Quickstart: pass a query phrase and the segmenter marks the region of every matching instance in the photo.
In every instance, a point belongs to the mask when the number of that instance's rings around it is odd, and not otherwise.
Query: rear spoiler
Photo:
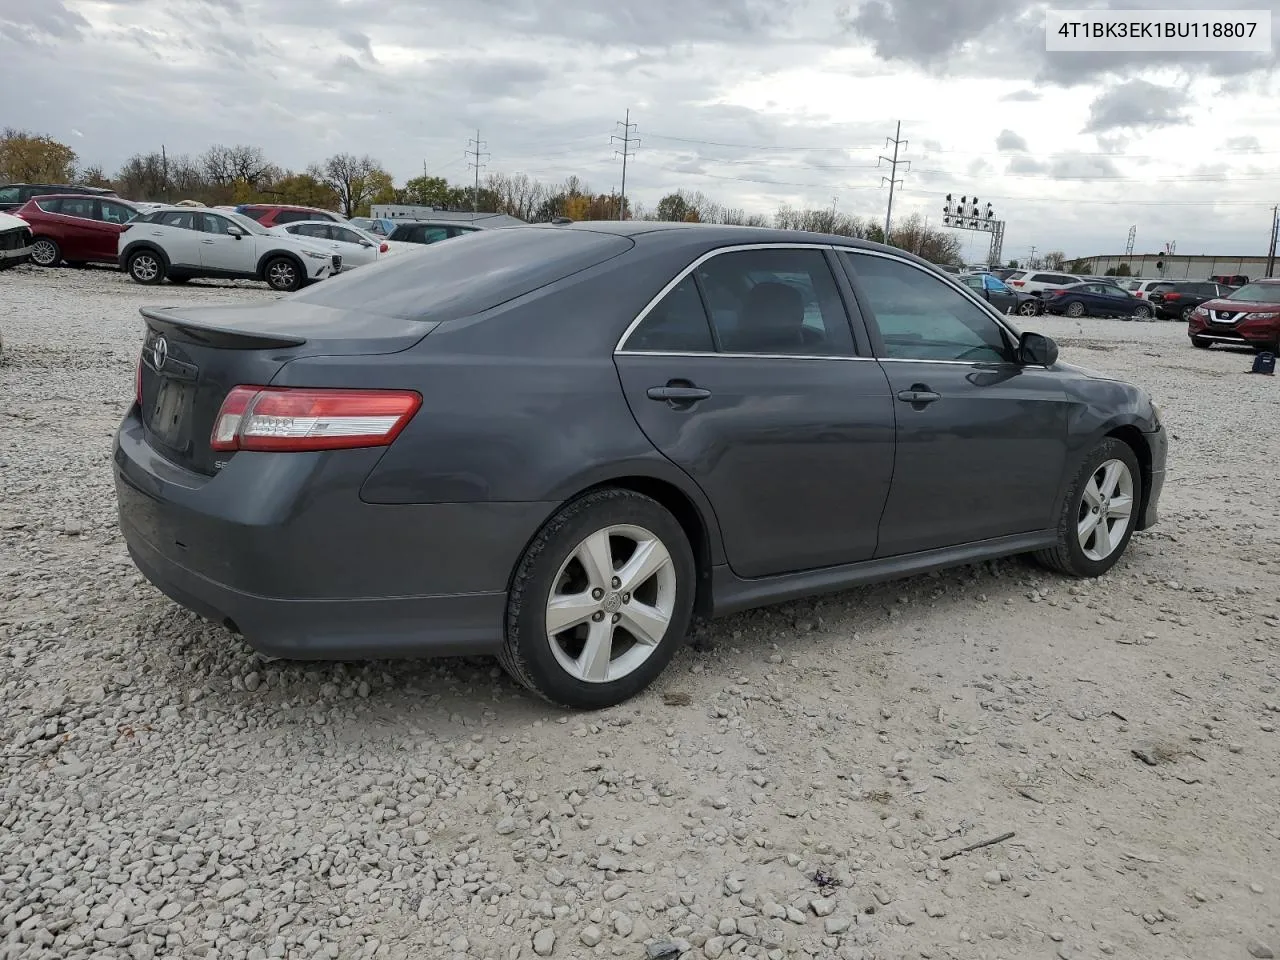
[[[268,349],[301,346],[307,342],[306,338],[283,334],[267,334],[237,329],[233,326],[208,323],[182,316],[172,308],[142,307],[139,314],[162,334],[178,335],[213,348],[244,349]],[[211,308],[219,313],[223,309],[236,309],[232,308]],[[209,306],[195,309],[210,310]]]

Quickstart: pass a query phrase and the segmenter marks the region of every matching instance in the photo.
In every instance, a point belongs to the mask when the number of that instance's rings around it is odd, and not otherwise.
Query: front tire
[[[517,682],[555,704],[574,709],[601,709],[621,704],[647,687],[666,667],[685,638],[692,614],[696,579],[695,560],[687,536],[677,520],[656,501],[627,489],[601,489],[570,502],[546,523],[523,554],[513,577],[507,608],[504,644],[498,660]]]
[[[1142,484],[1141,470],[1133,450],[1122,441],[1110,437],[1103,440],[1086,458],[1069,488],[1059,520],[1058,541],[1054,547],[1034,553],[1036,560],[1048,569],[1077,578],[1094,578],[1106,573],[1123,555],[1139,518]]]
[[[62,254],[57,242],[47,237],[37,237],[32,244],[31,261],[37,265],[46,268],[55,267],[61,262]]]
[[[164,280],[164,265],[158,253],[149,249],[143,249],[130,254],[126,264],[126,270],[130,277],[136,282],[143,285],[158,285]]]
[[[1133,319],[1142,321],[1146,321],[1152,319],[1153,313],[1151,307],[1146,305],[1138,305],[1135,309],[1132,315]]]
[[[296,262],[287,257],[275,257],[267,262],[264,267],[264,278],[271,289],[281,292],[294,292],[301,287],[303,280],[303,271]]]
[[[1033,300],[1026,300],[1020,304],[1017,311],[1020,316],[1028,317],[1037,316],[1040,312],[1040,304]]]

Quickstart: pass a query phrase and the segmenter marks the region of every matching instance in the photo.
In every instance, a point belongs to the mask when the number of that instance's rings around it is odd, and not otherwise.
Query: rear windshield
[[[1229,299],[1236,301],[1268,303],[1280,303],[1280,284],[1272,284],[1250,283],[1229,294]]]
[[[474,232],[443,243],[423,245],[421,250],[393,256],[302,290],[291,299],[338,309],[380,314],[401,319],[445,321],[477,314],[628,251],[634,243],[628,238],[582,230],[552,229],[526,226]]]

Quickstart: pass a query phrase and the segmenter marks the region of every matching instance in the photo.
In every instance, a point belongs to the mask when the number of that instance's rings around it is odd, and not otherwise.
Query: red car
[[[338,223],[345,222],[343,218],[332,212],[310,207],[293,205],[253,204],[245,204],[234,208],[236,212],[254,219],[265,227],[269,228],[295,222],[322,220]]]
[[[1280,279],[1253,281],[1222,298],[1210,300],[1202,304],[1191,313],[1188,324],[1188,334],[1194,347],[1206,349],[1217,343],[1241,346],[1252,346],[1257,350],[1280,351]]]
[[[72,265],[87,263],[118,264],[118,237],[125,227],[140,211],[121,199],[69,194],[57,194],[33,198],[13,213],[29,224],[33,235],[31,257],[33,263],[46,267],[53,267],[64,261]]]

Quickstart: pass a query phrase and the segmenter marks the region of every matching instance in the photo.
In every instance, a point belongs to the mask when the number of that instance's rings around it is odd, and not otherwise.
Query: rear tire
[[[297,290],[302,286],[304,275],[302,268],[293,260],[288,257],[281,256],[272,258],[264,265],[263,276],[270,288],[279,292],[292,292]]]
[[[665,668],[684,641],[691,620],[696,582],[695,560],[685,532],[676,519],[656,501],[627,489],[600,489],[568,503],[545,524],[522,555],[511,581],[500,664],[517,682],[554,704],[575,709],[601,709],[621,704],[645,689]],[[553,632],[548,620],[566,623]]]
[[[33,240],[32,246],[31,261],[41,267],[49,268],[58,266],[62,259],[62,253],[57,242],[47,237],[38,237]]]
[[[1076,301],[1068,305],[1065,311],[1067,316],[1076,319],[1084,317],[1087,311],[1083,303]]]
[[[126,264],[126,270],[130,277],[136,282],[143,285],[159,285],[164,279],[165,273],[163,261],[158,253],[150,249],[141,249],[130,254]]]
[[[1132,315],[1133,319],[1143,321],[1152,319],[1152,311],[1150,307],[1146,305],[1138,305],[1135,309]]]
[[[1192,346],[1201,349],[1209,349],[1212,345],[1211,341],[1202,337],[1192,336],[1191,341]]]
[[[1110,437],[1105,439],[1086,457],[1069,488],[1059,519],[1057,545],[1033,555],[1040,564],[1053,571],[1077,578],[1094,578],[1106,573],[1122,556],[1140,518],[1142,479],[1141,470],[1133,450],[1123,441]]]

